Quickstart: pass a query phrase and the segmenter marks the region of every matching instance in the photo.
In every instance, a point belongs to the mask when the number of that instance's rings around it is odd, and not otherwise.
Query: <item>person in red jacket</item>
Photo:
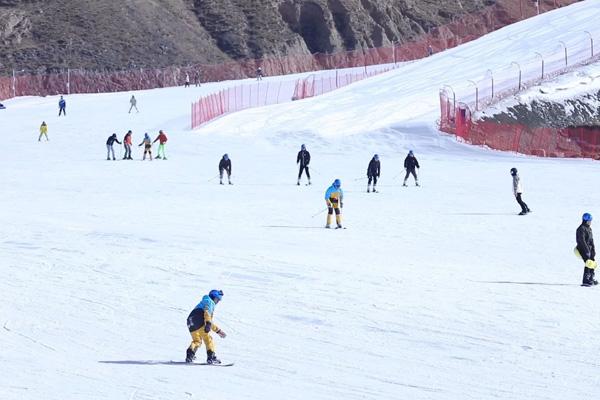
[[[132,138],[132,132],[130,129],[126,134],[123,139],[123,143],[125,151],[125,153],[123,157],[123,160],[132,160],[131,154]]]
[[[159,145],[156,158],[159,159],[167,160],[164,149],[165,143],[166,143],[168,139],[164,132],[160,129],[159,134],[155,140],[154,139],[153,143],[159,141]],[[162,153],[162,158],[161,155],[161,151]]]

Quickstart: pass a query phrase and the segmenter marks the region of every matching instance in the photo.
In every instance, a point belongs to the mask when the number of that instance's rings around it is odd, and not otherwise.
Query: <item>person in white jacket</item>
[[[522,210],[518,215],[525,215],[531,211],[527,205],[522,199],[523,187],[517,169],[513,167],[510,171],[511,175],[513,178],[513,193],[519,205],[521,206]]]

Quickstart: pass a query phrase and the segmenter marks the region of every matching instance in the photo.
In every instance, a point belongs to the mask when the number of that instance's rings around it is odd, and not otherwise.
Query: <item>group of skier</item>
[[[144,146],[144,151],[142,160],[145,160],[148,154],[149,160],[153,160],[152,153],[152,145],[158,141],[159,145],[156,158],[159,159],[167,160],[165,153],[165,145],[168,139],[165,133],[160,129],[158,136],[152,141],[148,133],[145,133],[144,138],[138,147]],[[123,160],[133,160],[132,155],[132,132],[130,129],[125,135],[122,142],[118,140],[117,134],[114,133],[108,137],[106,142],[107,152],[107,160],[111,160],[111,154],[112,156],[112,160],[116,160],[114,149],[114,142],[124,146],[124,153]]]

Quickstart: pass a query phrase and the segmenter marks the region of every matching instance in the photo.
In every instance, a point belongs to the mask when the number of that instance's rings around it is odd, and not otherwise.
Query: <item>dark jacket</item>
[[[373,158],[368,165],[367,174],[368,177],[379,177],[380,175],[380,161]]]
[[[584,261],[590,260],[595,260],[595,248],[593,238],[592,230],[590,226],[583,222],[577,229],[576,232],[577,249],[582,257]]]
[[[223,157],[220,161],[219,166],[219,171],[225,170],[229,173],[227,174],[231,174],[231,161],[230,159],[226,160]]]
[[[106,144],[111,146],[116,142],[120,144],[122,143],[120,142],[119,142],[116,135],[112,135],[107,139]]]
[[[298,153],[297,158],[297,163],[300,163],[300,166],[303,167],[308,166],[310,162],[310,153],[306,150],[302,150]]]
[[[404,168],[406,168],[408,170],[414,170],[416,166],[416,168],[420,168],[419,164],[415,156],[408,155],[405,160],[404,163]]]

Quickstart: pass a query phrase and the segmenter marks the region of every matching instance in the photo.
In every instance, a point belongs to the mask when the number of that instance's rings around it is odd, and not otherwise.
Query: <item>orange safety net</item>
[[[530,127],[520,124],[514,124],[498,123],[490,121],[473,121],[469,107],[464,103],[455,104],[453,99],[444,91],[440,91],[440,98],[441,112],[439,126],[441,131],[454,135],[460,140],[470,144],[485,146],[493,149],[543,157],[590,158],[600,160],[600,127],[588,126],[563,128],[543,127]]]

